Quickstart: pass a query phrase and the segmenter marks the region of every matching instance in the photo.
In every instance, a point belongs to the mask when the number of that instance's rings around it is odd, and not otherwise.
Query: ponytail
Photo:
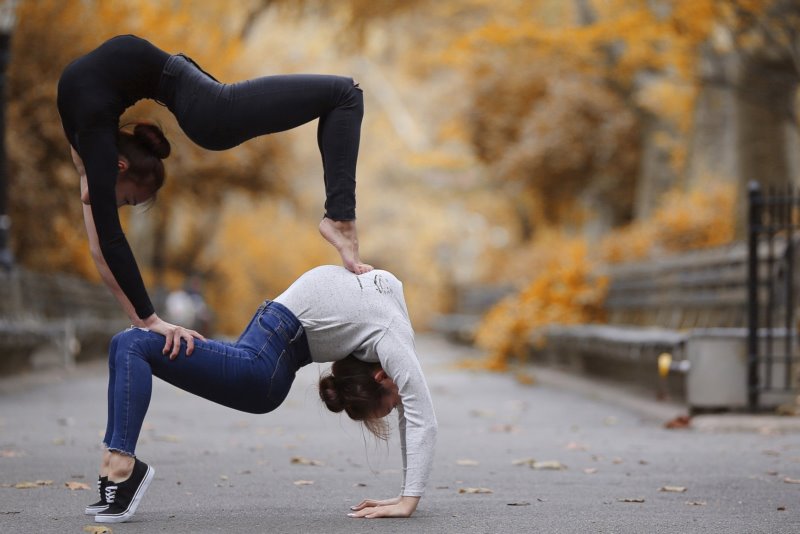
[[[120,130],[118,136],[118,152],[126,158],[129,164],[128,175],[137,185],[147,186],[152,188],[154,192],[159,190],[165,182],[165,170],[162,160],[170,155],[171,146],[161,129],[157,125],[147,122],[136,122],[123,126]],[[131,131],[124,129],[131,124],[135,125]]]
[[[386,392],[382,385],[375,380],[374,373],[381,370],[380,364],[364,362],[351,355],[333,363],[330,374],[320,378],[319,385],[319,396],[329,410],[335,413],[344,411],[351,419],[362,422],[369,431],[378,438],[384,440],[388,439],[388,426],[384,420],[373,415],[380,408],[382,400]]]

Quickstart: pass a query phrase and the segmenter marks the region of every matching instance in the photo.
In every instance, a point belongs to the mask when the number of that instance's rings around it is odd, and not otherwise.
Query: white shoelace
[[[117,488],[117,485],[110,485],[105,488],[106,498],[107,503],[111,504],[115,501],[115,497]]]

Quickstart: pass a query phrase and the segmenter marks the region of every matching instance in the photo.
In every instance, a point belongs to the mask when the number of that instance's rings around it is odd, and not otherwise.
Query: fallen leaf
[[[368,484],[359,482],[354,484],[354,487],[367,487],[367,485]]]
[[[565,465],[557,461],[542,461],[540,462],[535,462],[530,466],[534,469],[539,470],[563,470],[567,468]]]
[[[618,457],[616,457],[612,459],[612,463],[618,465],[623,463],[623,459]]]
[[[103,526],[92,525],[88,525],[83,527],[83,531],[87,532],[91,534],[113,534],[113,531],[111,527]]]
[[[692,506],[704,506],[707,504],[706,501],[689,501],[685,504]]]
[[[229,477],[226,475],[220,475],[219,479],[225,481],[229,480]]]
[[[685,492],[688,488],[681,486],[662,486],[659,491],[664,492],[670,492],[681,493]]]
[[[251,470],[243,470],[238,473],[241,475],[248,475],[252,473]]]
[[[460,459],[456,461],[456,464],[460,466],[478,466],[479,462],[474,460],[468,459]]]
[[[770,470],[771,471],[767,471],[766,474],[772,476],[776,476],[780,473],[778,471]]]
[[[19,489],[28,489],[35,488],[39,487],[39,485],[35,483],[26,481],[23,482],[15,483],[14,488]]]
[[[508,506],[528,506],[532,503],[526,501],[522,501],[520,502],[515,502],[507,503]]]
[[[66,441],[64,438],[55,438],[52,440],[52,444],[58,446],[65,445]]]
[[[536,383],[535,375],[529,373],[519,372],[515,376],[518,382],[523,385],[532,385]]]
[[[449,486],[436,486],[435,490],[436,489],[449,489]]]
[[[786,507],[784,506],[779,506],[778,508],[777,506],[777,511],[785,511],[786,509]]]
[[[71,481],[65,483],[65,486],[71,490],[89,490],[90,488],[86,483],[80,482]]]
[[[303,465],[320,466],[324,465],[324,463],[320,461],[306,458],[300,456],[296,456],[291,458],[290,463],[293,464]]]
[[[597,468],[587,468],[582,471],[587,474],[593,474],[597,472]]]
[[[535,463],[535,459],[531,458],[526,458],[524,459],[519,459],[512,461],[513,466],[514,465],[527,465],[531,466]]]
[[[519,431],[519,429],[517,426],[510,424],[500,424],[490,427],[490,432],[499,433],[515,433]]]
[[[646,499],[642,498],[624,498],[622,499],[618,499],[619,502],[632,503],[644,503]]]
[[[639,460],[638,464],[639,463],[641,465],[649,465],[649,462],[645,460]]]
[[[668,429],[681,429],[690,427],[691,423],[691,417],[686,415],[678,416],[664,424],[664,427]]]
[[[800,479],[795,479],[787,477],[783,479],[783,482],[789,484],[800,484]]]
[[[38,480],[34,483],[37,485],[42,486],[49,486],[53,484],[53,481],[51,480]]]
[[[297,486],[313,485],[315,481],[309,480],[297,480],[292,483]]]
[[[490,494],[494,492],[490,489],[481,487],[469,487],[465,488],[460,488],[458,491],[459,494]]]

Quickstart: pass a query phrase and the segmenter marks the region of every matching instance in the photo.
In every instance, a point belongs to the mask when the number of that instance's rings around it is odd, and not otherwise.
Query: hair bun
[[[161,159],[168,157],[171,151],[171,146],[162,131],[157,125],[149,123],[139,123],[134,127],[133,134],[139,141],[156,156]]]
[[[340,396],[335,384],[335,380],[333,376],[326,376],[319,381],[319,391],[320,397],[330,411],[337,413],[343,411],[345,407]]]

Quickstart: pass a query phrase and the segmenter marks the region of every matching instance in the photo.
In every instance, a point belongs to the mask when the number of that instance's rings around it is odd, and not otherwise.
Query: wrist
[[[401,496],[398,504],[410,515],[416,510],[420,497],[418,496]]]
[[[143,319],[139,319],[139,320],[142,324],[143,327],[149,328],[156,324],[160,319],[157,315],[158,314],[153,313],[153,314]]]

